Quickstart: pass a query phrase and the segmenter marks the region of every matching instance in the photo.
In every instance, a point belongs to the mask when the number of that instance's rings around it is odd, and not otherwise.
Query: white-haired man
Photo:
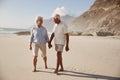
[[[42,26],[43,20],[44,19],[40,16],[38,16],[36,20],[36,24],[33,28],[31,32],[30,43],[30,45],[29,49],[32,50],[32,43],[34,43],[33,54],[34,58],[33,59],[33,64],[34,68],[33,72],[36,72],[36,67],[38,54],[39,48],[41,50],[42,54],[41,55],[43,58],[45,66],[45,69],[47,69],[47,63],[46,48],[46,43],[50,41],[49,40],[46,28]]]
[[[61,67],[60,71],[64,71],[62,60],[62,54],[64,46],[66,43],[65,50],[68,51],[69,51],[69,36],[67,28],[67,25],[61,21],[60,16],[59,14],[56,14],[53,19],[54,19],[55,25],[53,30],[53,34],[52,32],[49,43],[49,48],[53,46],[52,45],[51,43],[54,37],[55,45],[55,49],[57,52],[57,61],[56,68],[54,72],[54,73],[58,73],[59,66],[61,66]]]

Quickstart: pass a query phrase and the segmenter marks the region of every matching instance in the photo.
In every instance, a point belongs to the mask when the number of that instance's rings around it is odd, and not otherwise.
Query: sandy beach
[[[48,65],[48,69],[44,69],[43,61],[39,52],[37,67],[38,72],[32,72],[33,67],[32,62],[33,54],[32,56],[32,51],[29,50],[29,36],[18,36],[13,34],[7,35],[2,35],[1,33],[0,38],[0,80],[120,80],[120,37],[100,37],[94,36],[96,37],[78,36],[70,36],[70,51],[68,52],[63,51],[63,62],[65,71],[61,72],[57,75],[53,73],[56,66],[56,53],[54,49],[54,44],[52,49],[47,49]]]

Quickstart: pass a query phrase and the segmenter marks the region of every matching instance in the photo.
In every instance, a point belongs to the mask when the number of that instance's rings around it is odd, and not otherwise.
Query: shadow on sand
[[[113,80],[120,80],[120,77],[115,77],[102,75],[92,74],[80,72],[73,71],[67,70],[62,71],[58,72],[57,76],[58,75],[69,76],[76,77],[80,77],[89,78],[100,79]],[[46,71],[38,70],[36,71],[39,72],[50,73],[54,74],[54,73],[50,71]],[[47,68],[50,70],[54,70],[54,68]]]

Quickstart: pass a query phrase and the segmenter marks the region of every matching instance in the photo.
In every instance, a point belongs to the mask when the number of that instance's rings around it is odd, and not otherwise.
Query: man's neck
[[[56,24],[59,24],[61,23],[61,21],[58,23]]]
[[[39,29],[42,25],[37,25]]]

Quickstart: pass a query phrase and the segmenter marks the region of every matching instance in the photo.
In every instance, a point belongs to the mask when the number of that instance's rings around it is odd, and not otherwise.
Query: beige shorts
[[[59,52],[63,52],[64,45],[59,44],[55,44],[55,49],[57,52],[61,51]]]
[[[34,56],[38,56],[38,52],[40,49],[42,53],[41,56],[44,57],[46,56],[46,44],[34,44],[33,54]]]

